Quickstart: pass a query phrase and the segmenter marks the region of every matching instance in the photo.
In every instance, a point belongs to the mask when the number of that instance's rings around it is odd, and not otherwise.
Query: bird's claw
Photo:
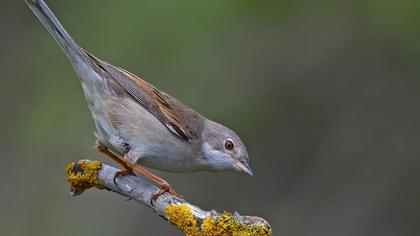
[[[168,183],[164,183],[160,185],[160,189],[159,189],[152,193],[151,204],[153,207],[154,205],[154,203],[161,195],[165,193],[169,193],[173,195],[178,198],[183,199],[185,198],[181,195],[175,192],[175,191]]]
[[[124,170],[121,170],[116,172],[113,178],[113,181],[115,185],[117,185],[116,180],[118,178],[123,177],[121,176],[131,175],[135,175],[135,174],[132,170],[128,169]]]

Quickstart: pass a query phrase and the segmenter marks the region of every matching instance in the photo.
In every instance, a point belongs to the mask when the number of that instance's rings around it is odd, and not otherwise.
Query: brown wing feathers
[[[199,136],[194,134],[194,130],[187,130],[188,125],[184,125],[185,117],[181,112],[186,112],[190,114],[195,112],[190,109],[182,109],[183,104],[177,101],[167,102],[171,100],[168,95],[164,94],[153,86],[135,75],[125,70],[113,66],[96,58],[87,52],[87,54],[101,70],[106,73],[117,83],[134,99],[155,116],[160,121],[173,133],[183,140],[191,141]],[[194,121],[197,121],[197,115],[193,114]]]
[[[107,73],[113,73],[113,78],[138,102],[143,106],[163,123],[169,129],[175,134],[182,139],[187,140],[192,139],[184,129],[181,122],[170,106],[157,89],[150,84],[134,75],[128,72],[118,68],[112,67],[108,67]]]

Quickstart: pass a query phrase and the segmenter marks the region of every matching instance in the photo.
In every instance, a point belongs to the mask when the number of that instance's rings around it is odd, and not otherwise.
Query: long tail
[[[83,49],[79,47],[75,41],[71,37],[58,20],[43,0],[25,0],[31,9],[54,38],[58,43],[62,49],[69,58],[71,62],[75,65],[79,62],[86,62],[87,56]]]

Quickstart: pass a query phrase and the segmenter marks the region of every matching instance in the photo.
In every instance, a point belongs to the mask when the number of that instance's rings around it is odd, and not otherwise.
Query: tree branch
[[[74,196],[79,195],[87,189],[93,187],[100,189],[107,189],[134,200],[153,209],[157,214],[177,227],[188,236],[244,235],[253,235],[260,236],[270,235],[272,231],[267,221],[257,216],[242,216],[236,212],[233,214],[227,212],[219,213],[214,210],[208,211],[203,210],[192,204],[169,193],[165,193],[156,200],[152,206],[151,199],[152,193],[159,189],[146,178],[142,176],[124,176],[117,179],[115,185],[113,178],[118,169],[108,165],[103,164],[97,161],[81,160],[77,163],[70,163],[65,170],[70,188],[71,192]]]

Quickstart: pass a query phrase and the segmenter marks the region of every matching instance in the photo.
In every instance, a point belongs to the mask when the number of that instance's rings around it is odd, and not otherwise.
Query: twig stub
[[[98,171],[102,168],[102,164],[98,161],[80,160],[76,163],[73,162],[68,164],[64,171],[67,175],[67,180],[72,195],[76,196],[81,194],[87,189],[92,188],[90,187],[95,187],[99,189],[103,189],[103,186],[99,183],[98,176]]]

